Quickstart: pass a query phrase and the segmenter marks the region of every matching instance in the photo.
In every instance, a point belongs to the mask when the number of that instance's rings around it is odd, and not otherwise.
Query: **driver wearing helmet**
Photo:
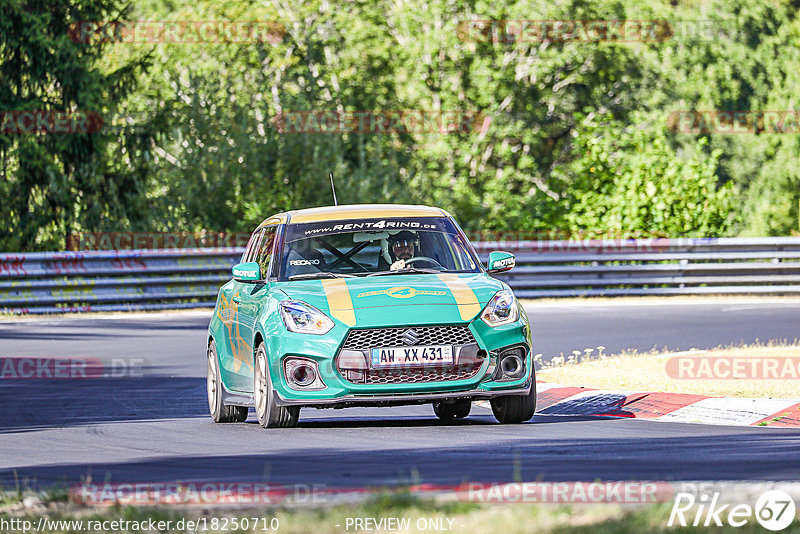
[[[413,232],[405,230],[393,235],[388,238],[388,242],[391,253],[396,260],[390,267],[390,271],[399,270],[405,268],[407,260],[415,256],[416,250],[419,246],[419,240],[417,235]]]

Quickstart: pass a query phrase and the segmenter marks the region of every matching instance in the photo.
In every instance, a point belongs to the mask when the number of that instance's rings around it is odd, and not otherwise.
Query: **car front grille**
[[[442,368],[411,368],[386,370],[382,370],[371,369],[366,372],[365,384],[395,384],[418,383],[434,382],[469,379],[475,376],[478,372],[482,364],[478,363],[462,366],[450,366]]]
[[[458,326],[399,327],[372,329],[351,330],[342,348],[353,350],[367,350],[378,347],[406,346],[401,336],[408,330],[412,328],[419,338],[415,345],[465,345],[477,342],[466,324]]]
[[[449,326],[394,327],[388,328],[351,330],[341,349],[364,351],[369,354],[370,349],[382,347],[401,347],[406,345],[403,340],[403,334],[412,329],[417,340],[413,345],[469,345],[477,343],[468,326],[464,325]],[[366,384],[399,384],[437,382],[468,379],[476,376],[482,366],[482,362],[471,362],[466,364],[443,366],[418,366],[393,369],[368,369],[362,373],[363,378],[353,383]],[[339,369],[347,381],[347,372]]]

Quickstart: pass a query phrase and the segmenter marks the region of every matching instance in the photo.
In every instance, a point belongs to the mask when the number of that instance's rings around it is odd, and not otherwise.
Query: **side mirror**
[[[253,282],[261,280],[260,265],[256,262],[238,263],[232,267],[233,278],[237,281],[242,282]]]
[[[515,256],[511,253],[500,251],[492,251],[490,253],[487,266],[488,266],[488,273],[496,273],[508,271],[515,267]]]

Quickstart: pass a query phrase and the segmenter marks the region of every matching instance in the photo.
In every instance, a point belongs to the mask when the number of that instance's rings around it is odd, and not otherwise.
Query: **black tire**
[[[502,424],[514,424],[528,421],[533,417],[536,407],[536,387],[535,378],[532,377],[531,389],[528,395],[503,396],[495,398],[491,400],[491,407],[494,415],[497,421]]]
[[[462,399],[463,400],[458,400],[453,403],[435,402],[433,404],[433,410],[437,417],[442,420],[450,420],[466,418],[470,413],[472,405],[471,401]]]
[[[246,421],[248,414],[248,408],[240,406],[230,406],[225,404],[222,398],[222,385],[215,342],[212,340],[209,344],[207,354],[207,389],[209,409],[212,419],[217,423],[242,422]]]
[[[284,428],[295,427],[298,421],[300,408],[296,406],[292,407],[283,407],[275,405],[272,383],[269,373],[269,367],[264,343],[261,343],[256,351],[254,375],[254,396],[258,420],[263,428]]]

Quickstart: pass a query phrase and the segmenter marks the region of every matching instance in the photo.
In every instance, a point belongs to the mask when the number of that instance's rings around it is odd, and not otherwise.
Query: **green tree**
[[[659,95],[655,95],[653,107],[663,109],[662,122],[675,110],[722,111],[779,111],[798,112],[797,89],[800,84],[800,12],[796,1],[714,0],[693,5],[680,6],[673,16],[686,21],[685,30],[656,49],[659,55],[660,77],[671,81]],[[729,228],[729,234],[743,233],[747,235],[783,235],[800,230],[798,207],[800,200],[800,142],[797,122],[793,120],[788,132],[781,134],[755,125],[739,124],[739,129],[754,129],[753,133],[732,134],[721,132],[674,135],[672,141],[690,146],[700,137],[708,137],[707,154],[714,150],[720,153],[717,175],[720,183],[732,181],[741,195],[736,212],[742,214],[739,223]],[[692,19],[705,24],[691,24]]]
[[[5,0],[0,18],[0,110],[87,110],[138,118],[133,127],[84,136],[0,135],[2,220],[8,221],[0,246],[6,249],[57,248],[69,230],[196,230],[245,231],[273,212],[331,203],[327,172],[334,171],[340,203],[413,202],[439,205],[451,211],[467,229],[588,232],[633,235],[779,235],[798,230],[800,137],[763,132],[735,135],[670,130],[669,115],[678,110],[795,110],[800,57],[800,25],[796,0],[627,1],[569,0],[558,4],[544,0],[432,0],[423,4],[382,0],[368,2],[213,0],[142,0],[124,14],[109,0]],[[69,22],[111,18],[163,21],[279,21],[286,34],[270,42],[83,46],[67,39]],[[454,133],[288,133],[275,127],[277,116],[290,111],[378,111],[383,110],[479,111],[489,118],[481,129]],[[519,39],[503,20],[668,20],[675,31],[648,42]]]
[[[546,231],[561,229],[570,209],[568,192],[572,186],[557,170],[576,156],[572,140],[579,126],[574,119],[589,113],[609,114],[623,121],[644,102],[652,69],[649,52],[644,45],[617,42],[547,41],[528,36],[520,38],[503,24],[507,20],[606,20],[648,18],[646,7],[636,14],[623,2],[593,2],[578,0],[560,3],[527,0],[500,3],[436,1],[427,3],[427,12],[417,13],[410,10],[404,13],[406,51],[418,105],[455,109],[476,109],[488,114],[492,123],[485,133],[444,136],[420,147],[413,189],[421,198],[440,204],[459,215],[470,229]],[[425,35],[426,39],[416,40],[414,35]],[[486,22],[469,25],[474,20]]]
[[[143,174],[121,164],[109,153],[112,143],[138,151],[144,139],[125,139],[107,129],[98,133],[20,133],[8,128],[0,133],[0,218],[4,223],[4,231],[0,239],[0,248],[7,250],[59,249],[65,246],[67,235],[83,227],[97,228],[109,223],[118,224],[144,217]],[[0,5],[0,109],[4,112],[32,112],[39,115],[46,112],[77,112],[95,114],[106,119],[115,113],[120,102],[136,88],[137,75],[148,61],[144,58],[121,65],[110,72],[103,72],[97,65],[103,54],[104,43],[82,43],[70,36],[70,25],[82,21],[101,21],[121,16],[118,0],[88,0],[76,3],[68,0],[4,0]]]
[[[716,172],[720,151],[715,150],[709,156],[705,152],[706,139],[698,140],[695,152],[678,154],[669,143],[666,128],[657,123],[648,125],[656,131],[628,126],[607,118],[585,120],[574,142],[574,150],[581,155],[567,165],[558,168],[558,176],[572,185],[568,193],[570,210],[566,217],[566,229],[573,233],[589,237],[615,236],[624,237],[683,237],[724,236],[735,220],[734,204],[736,195],[731,182],[718,189]]]
[[[408,135],[372,135],[360,133],[288,133],[276,128],[276,119],[283,113],[298,111],[354,111],[404,108],[396,93],[399,84],[398,61],[392,54],[393,43],[384,13],[387,3],[349,3],[338,7],[318,0],[290,6],[278,2],[266,7],[252,3],[175,2],[168,11],[162,3],[140,6],[136,18],[159,20],[271,20],[280,22],[286,30],[283,38],[275,42],[215,43],[176,46],[157,45],[154,50],[154,67],[143,83],[148,89],[130,102],[138,110],[158,109],[169,127],[156,139],[155,177],[150,190],[153,205],[164,215],[153,223],[161,229],[249,230],[267,216],[277,211],[332,203],[327,172],[335,173],[339,203],[402,202],[412,198],[402,177],[413,157],[409,147],[413,141]]]

